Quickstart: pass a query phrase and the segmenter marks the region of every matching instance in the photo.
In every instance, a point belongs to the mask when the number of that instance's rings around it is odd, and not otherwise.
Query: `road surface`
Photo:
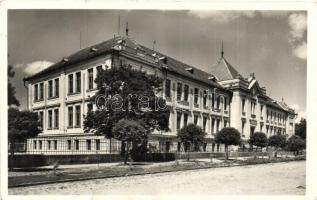
[[[9,189],[9,194],[52,194],[80,194],[91,195],[95,194],[112,195],[154,195],[158,194],[169,195],[175,194],[188,195],[305,195],[305,161],[299,161],[297,162],[279,163],[258,165],[244,166],[225,168],[218,168],[177,172],[129,177],[124,177],[108,179],[104,179],[65,183]]]

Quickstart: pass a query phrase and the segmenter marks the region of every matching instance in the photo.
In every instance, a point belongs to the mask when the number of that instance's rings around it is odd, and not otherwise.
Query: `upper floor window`
[[[88,70],[88,89],[93,89],[93,84],[94,80],[93,73],[93,68],[89,69]]]
[[[68,93],[71,94],[74,92],[73,89],[73,74],[69,74],[68,77]]]
[[[242,99],[242,112],[245,112],[245,99]]]
[[[59,80],[57,77],[55,80],[55,97],[59,97]]]
[[[181,125],[181,113],[179,112],[177,112],[177,127],[176,125],[177,130],[179,130]]]
[[[203,130],[206,131],[207,117],[205,115],[203,118]]]
[[[53,81],[51,80],[49,81],[48,82],[48,96],[49,98],[53,97]]]
[[[53,120],[52,115],[52,110],[48,110],[48,128],[51,129],[52,127],[53,122],[51,121]]]
[[[182,92],[182,83],[177,83],[177,101],[180,101],[181,100]]]
[[[195,88],[194,91],[194,104],[198,104],[199,93],[199,89],[197,88]]]
[[[194,115],[194,124],[197,125],[198,123],[198,115]]]
[[[93,111],[93,104],[91,103],[90,102],[87,106],[87,111],[88,113]]]
[[[203,95],[203,106],[206,107],[207,105],[207,99],[208,95],[207,90],[204,90]]]
[[[40,89],[39,96],[40,100],[43,100],[44,98],[44,83],[40,83]]]
[[[185,84],[184,87],[184,101],[188,102],[186,101],[188,101],[189,87],[189,86]]]
[[[165,85],[165,97],[171,97],[171,80],[167,79],[166,78]]]
[[[186,113],[185,112],[183,116],[184,126],[187,126],[188,120],[188,114]]]
[[[76,75],[76,92],[80,93],[81,91],[81,72],[77,72]]]
[[[40,111],[39,114],[40,127],[43,129],[44,117],[43,111]]]
[[[38,84],[35,84],[34,87],[34,100],[38,100],[39,99],[38,90]]]
[[[54,127],[58,129],[59,127],[59,109],[55,109],[54,112],[55,122]]]
[[[80,105],[79,105],[75,107],[76,115],[76,127],[80,127],[81,125],[81,109]]]
[[[226,97],[224,97],[224,110],[227,110],[228,104],[228,98]]]
[[[73,107],[68,107],[68,127],[73,127]]]

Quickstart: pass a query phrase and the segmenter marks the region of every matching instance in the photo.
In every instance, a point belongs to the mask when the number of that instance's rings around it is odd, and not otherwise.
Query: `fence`
[[[15,153],[22,154],[34,154],[57,155],[67,155],[90,154],[119,154],[121,151],[121,141],[113,139],[107,139],[101,136],[93,136],[88,138],[78,137],[58,137],[36,138],[28,139],[26,143],[19,143],[15,144]]]

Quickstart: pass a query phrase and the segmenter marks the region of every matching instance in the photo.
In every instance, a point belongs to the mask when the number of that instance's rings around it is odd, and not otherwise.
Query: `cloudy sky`
[[[267,93],[277,100],[285,99],[288,104],[296,109],[300,116],[305,116],[306,110],[306,62],[307,20],[306,12],[278,11],[184,11],[145,11],[131,10],[127,11],[111,10],[10,10],[8,14],[8,63],[14,66],[16,73],[13,83],[17,90],[17,96],[21,103],[21,107],[25,109],[26,97],[26,91],[23,85],[22,78],[35,73],[71,54],[78,50],[81,42],[82,48],[110,39],[114,34],[118,34],[118,17],[121,21],[120,34],[124,35],[126,22],[129,22],[129,35],[139,43],[149,47],[153,46],[153,41],[156,40],[155,49],[188,64],[198,67],[208,72],[211,66],[215,64],[220,55],[222,39],[224,43],[225,58],[245,77],[249,76],[253,71],[261,86],[267,86]],[[80,32],[82,36],[80,42]]]

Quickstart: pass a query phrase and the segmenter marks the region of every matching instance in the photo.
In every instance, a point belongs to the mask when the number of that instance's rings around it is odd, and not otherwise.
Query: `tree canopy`
[[[250,138],[249,143],[252,145],[256,145],[254,146],[260,147],[262,148],[267,146],[268,140],[266,134],[262,132],[256,132],[250,136]]]
[[[8,65],[8,86],[7,84],[8,90],[8,104],[9,106],[13,105],[20,106],[20,104],[18,100],[15,95],[16,95],[15,87],[14,87],[10,81],[10,79],[14,77],[15,73],[13,70],[13,67],[10,65]]]
[[[195,152],[196,151],[198,151],[200,146],[201,146],[204,141],[206,134],[207,133],[203,131],[202,128],[192,123],[185,126],[182,128],[177,132],[177,136],[184,144],[189,143],[194,145]]]
[[[298,152],[306,148],[305,140],[304,140],[300,137],[296,135],[294,135],[290,137],[287,141],[287,149],[293,152],[295,153],[293,154],[298,154]]]
[[[9,141],[10,143],[19,142],[24,142],[27,138],[32,138],[38,135],[41,131],[39,127],[40,126],[40,122],[38,120],[38,115],[35,113],[28,111],[19,111],[18,109],[14,108],[9,108],[8,113],[8,133]]]
[[[306,140],[306,120],[305,118],[301,118],[300,122],[295,124],[295,135],[299,136],[300,137],[305,140]]]
[[[286,144],[286,138],[285,136],[280,134],[275,134],[277,135],[273,135],[268,138],[268,146],[271,146],[277,148],[281,148],[285,146]]]
[[[222,129],[215,135],[215,139],[216,143],[223,144],[225,145],[226,156],[226,160],[227,160],[229,156],[228,151],[228,147],[231,145],[240,145],[241,141],[240,132],[236,129],[232,127],[226,127]]]
[[[86,132],[94,130],[96,134],[102,134],[109,138],[113,138],[113,128],[119,120],[124,119],[134,120],[142,124],[147,131],[160,130],[168,131],[169,109],[166,107],[165,100],[161,97],[159,95],[162,89],[162,84],[163,80],[155,75],[150,75],[140,70],[133,69],[129,66],[117,66],[106,70],[101,70],[98,74],[96,80],[98,91],[96,95],[92,99],[98,107],[98,110],[87,114],[84,123],[84,127]]]

